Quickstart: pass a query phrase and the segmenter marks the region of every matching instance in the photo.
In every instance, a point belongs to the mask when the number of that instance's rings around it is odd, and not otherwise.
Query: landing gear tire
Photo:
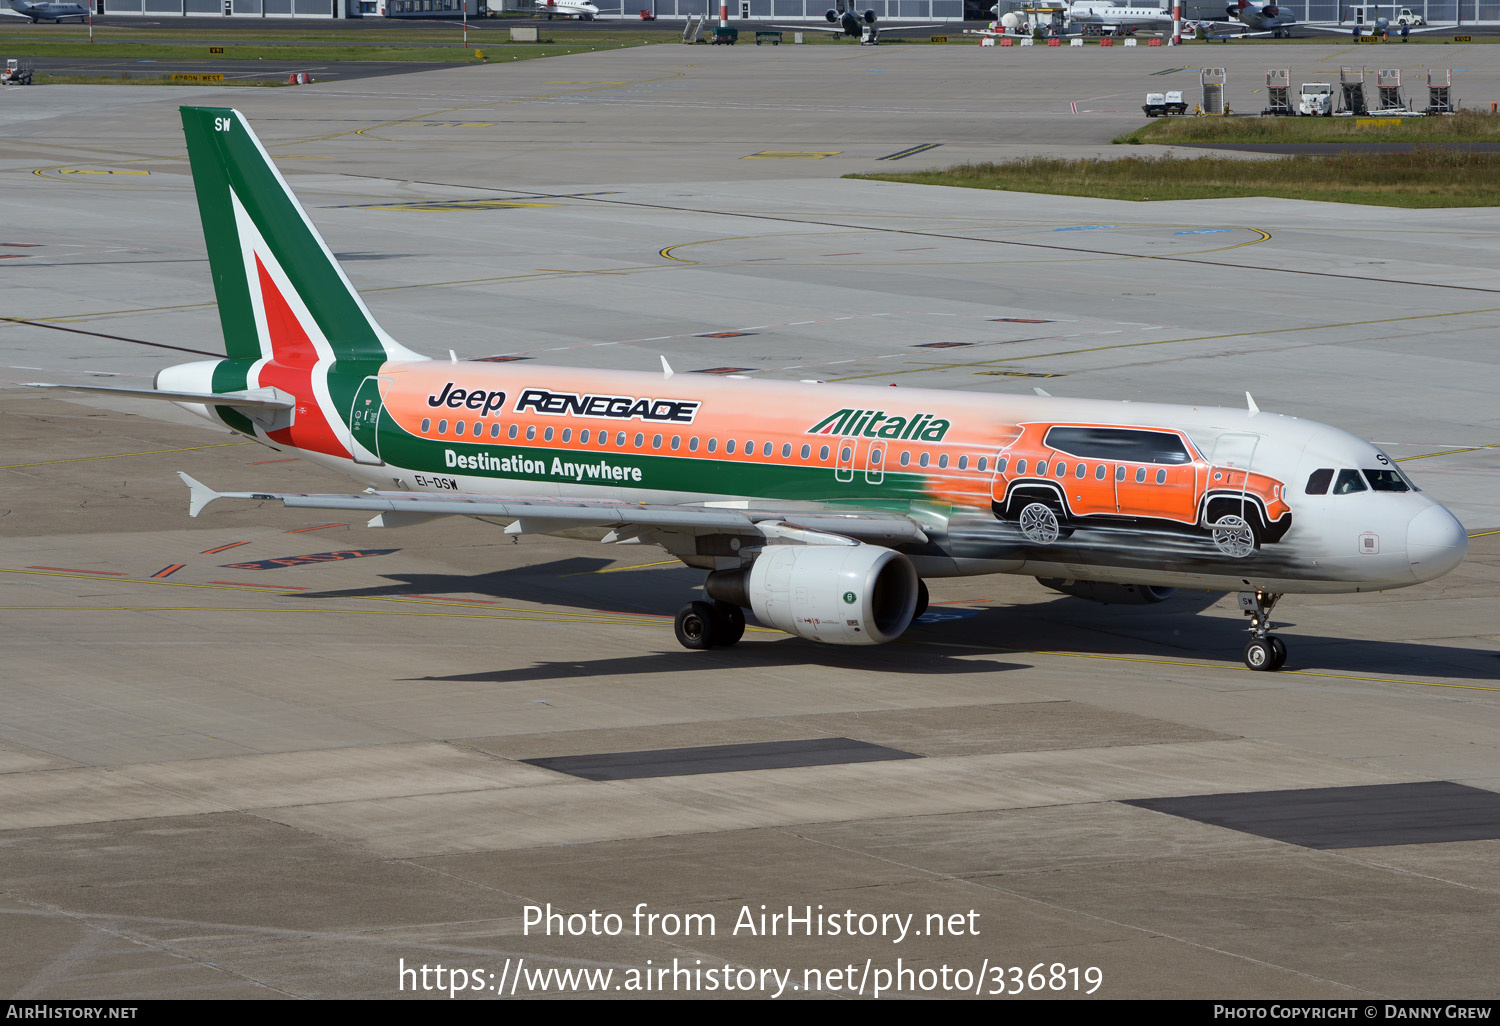
[[[1266,639],[1271,645],[1273,649],[1273,663],[1270,669],[1279,670],[1285,664],[1288,652],[1286,644],[1279,636],[1268,635]]]
[[[744,635],[746,624],[743,608],[732,604],[723,602],[714,602],[713,609],[715,618],[712,645],[716,647],[729,647],[739,642]]]
[[[1244,651],[1244,662],[1249,669],[1260,671],[1269,671],[1275,669],[1275,649],[1269,640],[1255,639],[1246,644]]]
[[[929,591],[924,581],[918,578],[918,589],[914,611],[911,619],[914,621],[921,617],[928,609],[930,597]]]
[[[674,623],[675,634],[680,644],[689,649],[696,650],[708,649],[714,644],[718,620],[714,606],[709,603],[700,601],[687,604],[678,611]]]

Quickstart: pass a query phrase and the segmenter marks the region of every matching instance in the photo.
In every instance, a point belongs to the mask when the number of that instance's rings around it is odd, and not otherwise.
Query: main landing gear
[[[697,650],[732,646],[741,640],[746,624],[743,608],[720,601],[711,602],[696,601],[683,606],[676,615],[674,626],[677,639],[684,647]]]
[[[1240,593],[1238,597],[1241,608],[1250,619],[1251,640],[1247,644],[1244,651],[1244,662],[1251,670],[1270,671],[1281,669],[1287,659],[1287,647],[1281,638],[1269,633],[1272,626],[1269,616],[1281,595],[1258,590],[1253,593]]]

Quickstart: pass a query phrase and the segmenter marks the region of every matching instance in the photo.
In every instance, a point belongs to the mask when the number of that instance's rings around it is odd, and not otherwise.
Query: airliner
[[[1075,2],[1070,5],[1067,12],[1068,23],[1084,26],[1098,26],[1120,29],[1131,27],[1147,27],[1170,28],[1174,21],[1171,10],[1152,6],[1139,6],[1117,5],[1107,2]]]
[[[690,650],[734,645],[744,633],[747,607],[763,625],[812,641],[867,646],[897,639],[927,605],[926,579],[998,573],[1031,575],[1061,593],[1112,603],[1157,603],[1178,587],[1237,593],[1251,625],[1243,659],[1252,670],[1277,670],[1288,655],[1269,618],[1282,595],[1379,591],[1431,581],[1458,566],[1468,547],[1464,528],[1381,449],[1338,428],[1258,409],[1156,404],[675,374],[664,356],[659,370],[628,372],[426,358],[401,345],[378,325],[242,115],[229,108],[181,108],[227,356],[163,369],[150,389],[78,388],[171,401],[238,434],[352,477],[366,489],[355,495],[216,490],[185,475],[191,516],[220,499],[276,500],[288,507],[368,513],[371,527],[396,527],[454,514],[496,522],[510,535],[539,533],[656,545],[705,574],[704,597],[677,611],[675,635]]]
[[[77,17],[81,23],[87,21],[90,15],[89,9],[77,3],[49,2],[28,3],[24,0],[10,0],[10,6],[15,13],[30,19],[34,23],[44,20],[60,23],[65,18]]]

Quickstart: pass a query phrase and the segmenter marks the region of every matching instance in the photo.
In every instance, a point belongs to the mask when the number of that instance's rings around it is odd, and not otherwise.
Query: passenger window
[[[554,430],[553,428],[549,426],[544,430],[544,441],[550,442],[553,440]]]
[[[1019,459],[1016,464],[1016,468],[1015,473],[1018,475],[1023,475],[1026,473],[1027,463],[1026,459]]]
[[[491,425],[490,436],[493,439],[499,439],[501,432],[501,426],[498,422]]]
[[[1136,476],[1136,483],[1145,483],[1147,473],[1146,468],[1142,467],[1137,469]]]
[[[819,458],[822,461],[828,461],[830,451],[829,446],[821,446]]]
[[[561,435],[561,442],[567,443],[571,441],[572,432],[570,428],[564,429]]]
[[[852,451],[848,446],[844,446],[840,452],[840,462],[849,462],[852,458]]]
[[[508,436],[511,440],[515,440],[517,438],[519,430],[519,425],[513,423],[509,429]]]
[[[707,448],[707,452],[712,453],[716,452],[717,448],[717,441],[716,437],[708,439]]]
[[[644,434],[637,432],[634,438],[634,447],[637,449],[643,448],[645,438]]]
[[[958,461],[958,470],[967,470],[969,457],[966,455],[961,455]]]
[[[929,453],[923,452],[919,458],[919,466],[926,468],[929,464]]]
[[[1036,465],[1036,474],[1039,476],[1046,476],[1048,466],[1046,461],[1038,461]],[[1024,472],[1024,466],[1021,467],[1021,472]],[[1021,464],[1025,464],[1023,460]]]
[[[1107,471],[1104,465],[1101,464],[1096,466],[1095,475],[1096,479],[1101,481],[1105,479]]]
[[[772,456],[774,443],[770,442],[764,443],[762,452],[763,456],[768,457]]]
[[[699,447],[699,438],[696,436],[692,436],[689,440],[688,448],[690,452],[696,452]]]
[[[670,444],[670,448],[675,451],[679,449],[681,444],[681,440],[680,436],[673,435],[671,439]]]
[[[1321,468],[1311,473],[1305,489],[1307,495],[1322,495],[1327,494],[1334,472],[1331,468]]]
[[[997,460],[995,469],[997,473],[1005,473],[1009,458],[1003,457]],[[983,461],[982,459],[980,469],[984,470]]]
[[[910,451],[902,451],[900,458],[900,465],[904,467],[909,465],[910,461]]]
[[[1362,472],[1374,491],[1404,492],[1409,490],[1407,483],[1397,471],[1390,469],[1367,469]]]
[[[455,424],[455,435],[462,436],[465,432],[465,421],[457,421]]]
[[[755,444],[752,440],[747,440],[744,444],[742,451],[744,456],[748,458],[754,456]]]
[[[1123,482],[1126,478],[1126,467],[1120,466],[1116,468],[1115,478],[1117,482]]]
[[[626,433],[622,431],[616,433],[615,443],[617,447],[624,448],[626,444]]]
[[[784,443],[782,450],[782,458],[789,458],[791,454],[791,445],[788,443]]]
[[[1056,462],[1056,477],[1061,478],[1066,477],[1068,470],[1067,462],[1061,461]],[[1084,469],[1083,464],[1078,465],[1079,476],[1081,477]]]
[[[810,458],[811,452],[811,445],[804,444],[801,449],[801,459],[806,460]]]
[[[438,435],[446,434],[448,423],[445,418],[438,422]]]
[[[1333,487],[1333,494],[1337,495],[1350,494],[1367,490],[1365,484],[1358,471],[1350,469],[1340,469]]]
[[[472,435],[477,438],[482,436],[483,430],[483,424],[477,421],[473,424],[472,431]]]
[[[662,445],[663,436],[659,434],[655,434],[653,437],[652,446],[653,449],[660,449]]]
[[[533,425],[527,427],[526,432],[526,440],[534,440],[536,433],[536,427]]]
[[[877,448],[870,451],[870,462],[872,467],[877,467],[880,465],[883,455],[883,450]]]
[[[939,456],[938,464],[939,468],[947,469],[949,461],[949,457],[947,453],[944,453]]]
[[[983,456],[979,458],[977,468],[978,472],[985,472],[988,458]]]
[[[734,455],[736,448],[736,442],[732,439],[726,440],[725,453],[728,455]]]
[[[424,418],[421,425],[421,431],[425,433],[429,432],[431,424],[430,418]]]
[[[1166,473],[1164,469],[1158,469],[1155,478],[1157,484],[1166,484]]]
[[[590,431],[587,429],[583,429],[580,433],[579,439],[581,444],[588,444],[590,437]]]

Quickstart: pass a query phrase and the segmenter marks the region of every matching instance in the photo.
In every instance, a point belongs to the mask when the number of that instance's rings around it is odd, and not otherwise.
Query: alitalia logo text
[[[882,411],[869,410],[841,409],[812,426],[807,433],[905,440],[942,441],[951,423],[927,413],[920,413],[910,417],[890,416]]]

